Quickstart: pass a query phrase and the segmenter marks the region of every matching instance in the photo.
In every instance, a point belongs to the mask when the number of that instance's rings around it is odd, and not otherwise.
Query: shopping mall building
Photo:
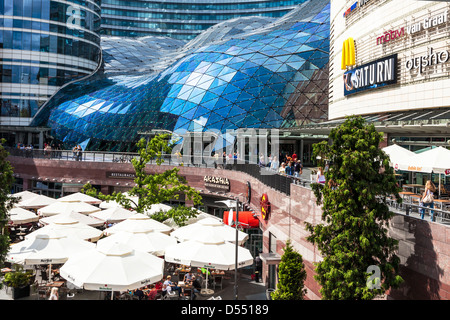
[[[330,130],[342,123],[347,115],[361,115],[386,136],[383,146],[395,142],[413,151],[434,146],[447,145],[450,138],[450,96],[446,95],[450,79],[448,3],[443,1],[387,0],[332,1],[312,0],[301,4],[282,17],[244,17],[223,22],[202,32],[191,41],[153,36],[138,38],[102,37],[102,64],[98,71],[80,81],[66,85],[38,110],[30,122],[32,127],[46,129],[46,138],[61,141],[70,146],[81,143],[88,148],[83,162],[75,162],[67,152],[60,158],[25,158],[15,151],[10,158],[15,169],[17,190],[30,189],[54,196],[77,191],[88,181],[106,193],[128,190],[133,184],[132,164],[107,160],[113,155],[122,159],[140,137],[149,137],[160,132],[225,134],[226,130],[244,128],[278,130],[280,151],[297,152],[305,165],[314,165],[311,150],[314,143],[327,139]],[[253,252],[262,251],[264,281],[268,288],[274,288],[277,281],[277,269],[286,241],[290,239],[296,250],[302,254],[308,274],[306,282],[308,299],[320,299],[319,286],[314,279],[314,263],[321,260],[320,251],[306,240],[305,223],[320,224],[322,214],[306,178],[299,182],[284,176],[263,174],[255,165],[211,166],[205,165],[179,167],[189,184],[201,191],[204,201],[203,210],[219,216],[227,209],[216,201],[237,198],[259,223],[259,228],[249,230]],[[398,254],[402,263],[401,274],[405,281],[400,289],[389,292],[387,299],[448,299],[450,295],[448,225],[397,214],[391,223],[390,234],[399,241]],[[163,171],[167,167],[148,164],[148,173]],[[224,136],[225,145],[234,145],[234,137]],[[211,181],[227,181],[226,185],[211,186]],[[107,6],[121,6],[122,1],[109,1]],[[246,27],[251,20],[252,28]]]

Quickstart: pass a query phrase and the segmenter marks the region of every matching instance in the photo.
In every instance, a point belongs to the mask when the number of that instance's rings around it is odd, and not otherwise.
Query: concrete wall
[[[320,299],[319,286],[314,279],[314,263],[320,261],[321,257],[316,247],[307,241],[308,233],[305,229],[305,221],[314,224],[321,222],[321,208],[316,205],[314,195],[310,189],[297,185],[291,184],[291,193],[290,197],[263,184],[249,175],[239,172],[226,170],[188,167],[179,167],[181,175],[185,176],[190,185],[202,191],[203,195],[208,195],[202,178],[206,175],[225,177],[230,180],[230,190],[226,195],[230,197],[239,196],[243,202],[248,180],[251,185],[251,198],[250,207],[257,213],[261,211],[260,200],[262,194],[266,193],[271,204],[271,212],[267,220],[260,219],[260,226],[263,232],[263,252],[269,252],[269,233],[276,238],[276,252],[282,256],[286,240],[290,239],[293,246],[302,256],[306,267],[307,277],[305,285],[308,290],[307,299]],[[425,221],[397,214],[390,225],[390,235],[400,241],[398,253],[402,264],[401,274],[406,281],[400,289],[390,292],[388,298],[399,299],[450,299],[450,283],[449,263],[450,259],[450,226]],[[81,162],[9,157],[15,172],[26,181],[34,177],[54,179],[68,179],[102,185],[104,190],[119,183],[123,186],[126,182],[132,184],[132,180],[106,178],[106,171],[125,172],[134,172],[131,164],[121,163]],[[147,166],[148,173],[160,172],[172,167],[166,166]],[[267,265],[263,271],[263,279],[267,280]]]

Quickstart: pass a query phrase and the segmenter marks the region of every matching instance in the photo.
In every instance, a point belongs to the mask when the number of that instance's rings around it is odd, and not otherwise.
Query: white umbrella
[[[227,225],[220,221],[216,219],[212,218],[204,218],[195,223],[185,226],[179,228],[172,232],[170,235],[176,238],[179,242],[190,240],[196,238],[199,233],[203,233],[207,232],[212,231],[212,233],[219,237],[223,240],[234,243],[236,240],[236,229]],[[242,231],[238,231],[238,242],[241,246],[248,238],[248,234]]]
[[[120,291],[137,289],[161,280],[163,275],[164,260],[153,255],[145,252],[134,250],[125,244],[111,243],[110,245],[106,245],[70,257],[68,261],[60,268],[60,275],[67,280],[76,286],[88,290],[111,291]]]
[[[38,215],[32,212],[19,207],[13,207],[8,213],[9,217],[9,221],[10,221],[12,225],[18,225],[38,221],[39,219]]]
[[[197,222],[203,219],[208,218],[212,218],[218,220],[216,221],[221,221],[223,220],[219,218],[210,214],[197,210],[199,212],[197,216],[195,217],[189,218],[186,222],[185,220],[185,225],[189,225]],[[164,224],[173,228],[173,229],[177,229],[181,227],[176,223],[175,222],[173,218],[169,218],[162,222],[164,223]]]
[[[146,214],[135,213],[130,217],[123,221],[118,223],[112,227],[108,228],[103,231],[105,235],[110,235],[120,231],[125,231],[132,230],[136,225],[141,226],[155,231],[164,233],[169,234],[172,228],[162,223],[150,218]]]
[[[48,225],[54,221],[61,221],[60,218],[64,215],[65,215],[78,221],[89,226],[96,227],[104,225],[104,222],[94,218],[88,215],[83,214],[73,211],[70,212],[66,212],[51,216],[39,219],[44,225]]]
[[[443,147],[437,147],[415,155],[403,161],[399,164],[399,169],[407,171],[421,172],[428,173],[432,173],[430,172],[445,174],[446,170],[450,169],[450,150]]]
[[[232,200],[229,199],[225,200],[219,200],[214,202],[220,202],[224,204],[228,207],[231,208],[235,208],[236,206],[236,200]]]
[[[150,216],[161,211],[166,212],[173,208],[174,207],[168,206],[170,205],[163,204],[159,203],[161,204],[152,204],[150,208],[143,213]]]
[[[27,209],[36,209],[44,207],[56,202],[57,202],[55,199],[48,197],[44,195],[37,195],[36,197],[32,197],[26,200],[20,202],[15,206],[21,207]]]
[[[115,223],[119,222],[131,217],[131,216],[135,214],[135,212],[126,209],[119,206],[115,207],[112,207],[108,209],[100,211],[98,211],[90,214],[88,215],[92,217],[100,220],[104,222],[108,222]]]
[[[182,242],[166,248],[165,255],[165,260],[168,262],[187,265],[194,267],[212,268],[222,270],[234,270],[236,261],[236,245],[226,241],[221,238],[210,229],[208,232],[200,233],[191,240]],[[238,246],[238,267],[245,267],[253,264],[253,257],[248,249]]]
[[[19,198],[20,196],[21,200],[19,201],[23,201],[28,200],[35,197],[39,195],[39,194],[34,193],[29,191],[21,191],[23,192],[13,193],[15,194],[10,194],[10,197],[15,197]]]
[[[90,204],[100,204],[102,201],[98,199],[88,195],[84,194],[80,192],[77,192],[57,199],[57,201],[64,202],[82,202]]]
[[[177,240],[169,235],[158,232],[154,232],[153,230],[140,226],[136,226],[135,228],[128,231],[121,231],[113,234],[105,238],[100,239],[97,243],[97,247],[100,248],[103,246],[114,242],[128,245],[135,250],[147,252],[159,256],[163,256],[166,247],[176,244]]]
[[[389,155],[391,165],[395,168],[398,164],[403,162],[411,157],[415,155],[415,153],[407,149],[396,144],[394,144],[381,149],[385,152],[385,153]]]
[[[439,147],[430,149],[421,153],[417,154],[406,160],[402,162],[399,166],[400,170],[429,173],[439,173],[439,193],[440,195],[441,178],[441,174],[447,174],[450,170],[450,150],[440,146]]]
[[[83,214],[88,214],[102,210],[95,206],[82,202],[63,202],[58,201],[37,210],[38,214],[44,216],[49,216],[56,215],[61,213],[70,212],[74,211]]]
[[[50,230],[46,233],[39,234],[35,237],[25,239],[25,240],[11,245],[7,256],[7,260],[12,263],[31,265],[44,264],[57,264],[66,262],[68,258],[71,254],[81,252],[90,249],[95,248],[95,244],[85,241],[73,236],[68,236],[55,230]]]
[[[106,209],[118,207],[122,207],[119,203],[113,200],[111,200],[105,201],[107,200],[100,202],[99,208],[104,209]]]
[[[33,238],[40,234],[44,234],[50,232],[50,230],[56,230],[68,236],[72,235],[84,240],[92,242],[96,242],[102,235],[102,231],[93,227],[84,224],[66,215],[60,215],[59,217],[49,224],[32,232],[25,236],[25,239]]]

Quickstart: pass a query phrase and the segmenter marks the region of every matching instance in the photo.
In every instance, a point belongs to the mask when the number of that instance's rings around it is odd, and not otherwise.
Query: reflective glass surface
[[[155,129],[163,129],[176,132],[217,130],[223,133],[228,129],[249,128],[285,128],[319,122],[327,120],[328,104],[329,20],[329,1],[315,0],[304,4],[281,18],[247,17],[224,22],[209,29],[187,44],[170,38],[147,37],[138,39],[122,39],[113,37],[102,39],[104,65],[102,70],[88,79],[67,86],[55,95],[35,118],[32,125],[47,125],[51,127],[53,136],[70,145],[89,139],[89,149],[130,150],[143,133]]]

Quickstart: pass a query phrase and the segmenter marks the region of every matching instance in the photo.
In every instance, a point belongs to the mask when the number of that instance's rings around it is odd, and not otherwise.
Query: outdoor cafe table
[[[444,205],[450,204],[450,200],[448,199],[434,199],[434,202],[440,204],[440,209],[443,210]]]
[[[66,282],[64,281],[53,281],[55,282],[50,282],[43,285],[43,287],[57,287],[59,288],[65,285]]]
[[[421,187],[425,187],[421,184],[404,184],[403,187],[404,188],[410,189],[414,191],[414,192],[418,192],[416,191]]]
[[[190,297],[192,300],[193,290],[193,285],[189,284],[184,283],[186,282],[180,281],[179,280],[178,285],[179,287],[183,288],[183,289],[184,294],[188,293]]]
[[[415,193],[406,191],[402,191],[404,192],[399,192],[399,194],[402,198],[410,200],[411,196],[417,195]]]

